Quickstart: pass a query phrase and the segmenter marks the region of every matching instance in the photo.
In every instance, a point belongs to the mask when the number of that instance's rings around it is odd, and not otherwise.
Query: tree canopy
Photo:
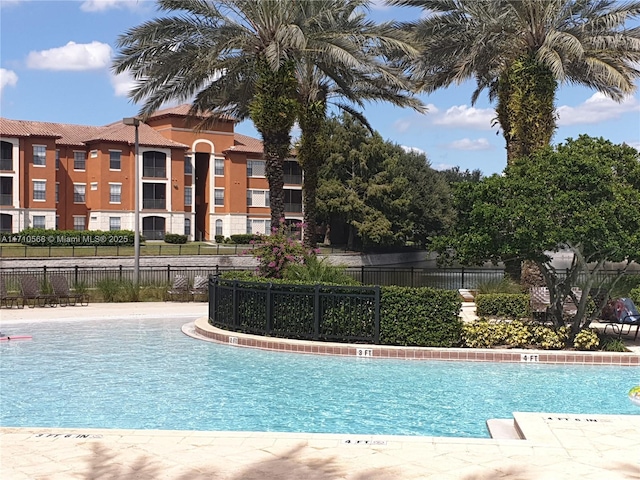
[[[424,246],[430,236],[444,231],[450,224],[453,217],[450,190],[445,180],[430,167],[425,155],[405,151],[402,147],[382,139],[378,133],[372,133],[351,115],[330,118],[327,125],[327,150],[330,154],[320,170],[320,179],[318,193],[319,218],[331,226],[332,243],[347,243],[352,247],[359,244],[365,247],[399,245],[411,242]]]
[[[543,149],[506,168],[504,175],[494,175],[476,183],[466,183],[463,188],[458,188],[455,195],[458,217],[454,233],[437,239],[432,246],[450,258],[455,258],[463,264],[476,264],[489,260],[495,262],[508,260],[515,257],[536,262],[550,290],[554,317],[558,327],[563,323],[561,302],[571,294],[571,287],[578,286],[587,292],[592,288],[605,286],[598,283],[598,273],[606,262],[631,262],[640,260],[640,153],[628,145],[616,145],[607,140],[584,135],[576,139],[569,139],[563,144]],[[573,334],[588,325],[598,312],[587,313],[587,295],[583,295],[572,323]],[[575,255],[569,271],[557,271],[552,265],[550,253],[568,249]]]

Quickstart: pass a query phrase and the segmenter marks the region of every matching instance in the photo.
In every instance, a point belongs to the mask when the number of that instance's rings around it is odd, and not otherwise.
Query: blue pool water
[[[379,360],[314,356],[252,350],[194,340],[184,335],[179,328],[189,319],[92,321],[25,323],[1,328],[6,333],[34,335],[32,341],[1,342],[0,349],[0,426],[36,426],[40,427],[264,431],[488,437],[484,421],[490,418],[512,418],[513,411],[533,411],[563,413],[640,414],[640,410],[627,399],[628,389],[640,383],[639,367],[577,366]]]

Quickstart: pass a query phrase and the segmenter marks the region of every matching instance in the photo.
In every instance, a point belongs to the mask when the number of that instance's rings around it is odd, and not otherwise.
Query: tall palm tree
[[[593,88],[618,102],[635,90],[634,80],[640,77],[640,27],[626,28],[625,23],[640,16],[640,1],[590,0],[388,0],[391,4],[423,8],[429,15],[406,25],[422,46],[423,52],[418,61],[412,65],[414,75],[425,91],[429,92],[474,78],[477,86],[472,98],[473,104],[486,87],[491,101],[497,100],[496,114],[506,142],[508,163],[549,144],[556,127],[555,95],[558,84],[567,83],[578,84]]]
[[[290,132],[297,114],[297,103],[295,99],[294,57],[305,47],[306,41],[303,29],[303,11],[295,6],[312,0],[297,0],[294,4],[288,0],[157,0],[158,10],[168,14],[132,28],[118,38],[119,53],[114,60],[113,69],[116,73],[129,72],[137,82],[130,94],[133,101],[143,103],[139,115],[147,117],[168,101],[185,101],[191,103],[190,113],[195,116],[207,114],[200,125],[203,129],[214,124],[219,115],[228,114],[240,120],[250,117],[262,137],[266,162],[266,175],[269,182],[272,225],[277,226],[284,216],[283,163],[290,150]]]
[[[357,117],[362,123],[370,128],[365,118],[354,108],[363,106],[365,101],[387,101],[400,106],[408,106],[422,112],[423,104],[411,94],[413,85],[401,70],[384,60],[400,53],[411,56],[418,53],[407,37],[394,23],[375,24],[364,16],[370,0],[316,0],[307,5],[309,9],[305,16],[311,20],[308,24],[308,45],[297,62],[295,70],[299,108],[298,117],[301,133],[298,149],[298,160],[304,170],[304,244],[308,247],[316,247],[316,194],[318,182],[318,169],[326,154],[323,144],[324,134],[323,130],[329,103]]]

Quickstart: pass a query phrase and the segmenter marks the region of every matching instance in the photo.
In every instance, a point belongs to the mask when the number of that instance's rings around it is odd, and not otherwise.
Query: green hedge
[[[259,235],[251,234],[235,234],[230,236],[230,243],[235,244],[248,244],[253,241],[257,241],[261,238],[260,237]]]
[[[636,288],[635,288],[630,291],[630,297],[634,303],[639,309],[640,307],[640,287]]]
[[[447,347],[458,345],[461,341],[462,323],[458,316],[461,307],[461,303],[457,292],[446,290],[390,286],[382,286],[381,290],[380,333],[380,343],[384,345],[393,345]],[[373,334],[369,320],[372,316],[372,307],[361,305],[355,315],[346,316],[344,312],[352,310],[338,303],[324,311],[323,335],[364,336]],[[274,325],[274,330],[284,330],[298,327],[308,329],[313,318],[312,305],[298,303],[278,312],[278,325]],[[290,285],[294,291],[296,286],[307,287],[308,283],[285,280],[260,278],[247,271],[231,271],[222,273],[221,277],[230,280],[248,281]],[[254,313],[264,318],[264,305],[251,301],[238,312],[242,323],[247,326],[254,326],[252,317]],[[346,292],[354,290],[348,286],[343,286]]]
[[[33,228],[28,228],[17,234],[0,234],[0,243],[20,243],[31,246],[117,246],[134,245],[134,232],[127,230],[107,231],[93,230],[88,231],[64,230],[52,230]]]
[[[185,235],[169,233],[166,233],[165,236],[164,240],[166,243],[173,244],[186,244],[187,242],[187,238],[189,238]]]
[[[458,316],[461,306],[458,292],[428,288],[418,288],[391,286],[384,286],[381,293],[380,336],[381,344],[392,345],[442,347],[450,347],[460,344],[462,323]]]
[[[463,346],[471,348],[488,348],[497,347],[520,348],[533,347],[543,349],[564,349],[568,338],[568,331],[566,327],[556,330],[542,325],[532,324],[525,324],[519,321],[494,323],[482,319],[477,321],[464,324],[462,331],[462,340]]]
[[[475,297],[476,309],[477,316],[494,316],[502,318],[517,319],[528,317],[530,316],[530,298],[529,294],[480,294]]]

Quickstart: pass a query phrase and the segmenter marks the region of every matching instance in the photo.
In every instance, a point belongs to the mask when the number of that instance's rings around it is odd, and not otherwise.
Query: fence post
[[[217,297],[218,279],[217,275],[215,276],[209,275],[209,310],[209,321],[216,322],[217,302]]]
[[[380,344],[380,286],[376,285],[374,288],[375,295],[374,304],[375,305],[374,310],[374,344]]]
[[[412,265],[410,269],[411,271],[411,277],[410,286],[413,287],[414,287],[414,268]]]
[[[233,313],[233,317],[232,322],[233,320],[233,326],[237,326],[238,322],[238,310],[237,293],[237,289],[238,281],[234,279],[233,284],[232,295]]]
[[[219,275],[219,266],[220,265],[216,264],[215,269],[216,275]]]
[[[459,288],[465,288],[465,274],[464,267],[465,266],[461,267],[461,287]]]
[[[119,265],[119,280],[121,283],[122,279],[123,271],[123,266],[121,265]]]
[[[182,244],[180,244],[179,247],[179,257],[181,254]]]
[[[361,265],[361,276],[360,280],[363,285],[365,284],[365,280],[364,277],[365,273],[365,269],[364,265]]]
[[[316,341],[319,337],[320,327],[320,285],[316,284],[314,288],[314,338]]]
[[[266,295],[266,333],[269,335],[273,327],[272,308],[272,291],[271,293],[272,284],[270,281],[267,286]]]
[[[200,252],[201,244],[198,244],[198,255],[200,255]]]
[[[159,245],[159,249],[158,256],[161,256],[162,245]]]
[[[78,285],[79,267],[78,265],[75,265],[74,270],[74,284],[77,285]]]
[[[170,284],[171,280],[171,267],[168,263],[167,268],[167,280]]]
[[[49,245],[48,248],[48,256],[51,257],[51,245]]]
[[[46,283],[47,277],[47,267],[45,264],[43,267],[43,278],[45,283]]]

